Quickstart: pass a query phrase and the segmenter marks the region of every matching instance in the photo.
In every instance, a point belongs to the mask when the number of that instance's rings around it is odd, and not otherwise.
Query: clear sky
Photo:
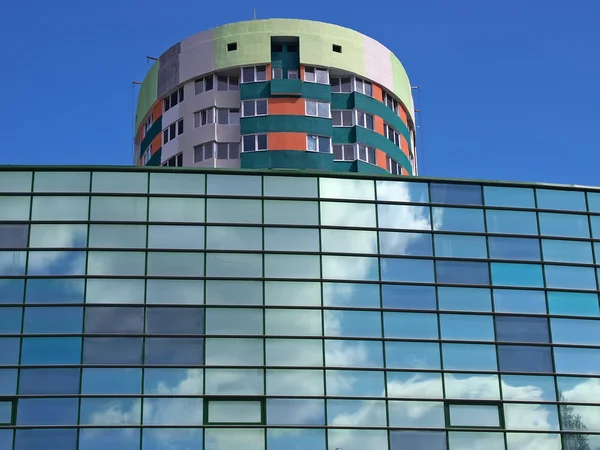
[[[230,22],[251,19],[255,6],[258,18],[302,18],[335,23],[367,34],[390,48],[404,64],[413,85],[422,87],[415,96],[420,112],[418,142],[421,175],[600,185],[597,168],[600,164],[600,26],[600,2],[596,0],[503,0],[439,0],[364,2],[292,2],[268,0],[215,2],[150,0],[104,0],[100,2],[73,0],[7,2],[2,9],[0,77],[5,107],[0,111],[1,164],[130,164],[132,159],[133,97],[132,80],[141,81],[149,67],[145,55],[158,56],[176,42],[196,32]]]

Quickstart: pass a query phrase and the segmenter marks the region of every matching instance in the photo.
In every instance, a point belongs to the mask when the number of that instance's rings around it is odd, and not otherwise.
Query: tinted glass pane
[[[368,417],[363,418],[361,421],[364,426],[385,426],[386,417],[385,402],[374,400],[367,401],[359,400],[335,400],[331,399],[327,401],[327,424],[340,424],[338,425],[352,426],[351,421],[353,416],[368,407],[370,412]]]
[[[426,256],[432,255],[432,248],[431,235],[422,233],[379,232],[380,253],[384,254],[399,255]]]
[[[17,387],[18,369],[0,369],[0,396],[11,396],[17,393]],[[22,369],[22,373],[26,369]]]
[[[23,172],[3,171],[2,175],[0,178],[0,192],[27,192],[31,191],[32,183],[32,172]]]
[[[94,196],[91,200],[90,219],[94,221],[147,221],[147,198],[139,197],[106,197]]]
[[[496,237],[488,237],[490,258],[495,259],[522,260],[540,260],[540,244],[538,239],[520,238]]]
[[[54,172],[36,172],[34,180],[34,192],[89,192],[90,188],[90,172]]]
[[[82,375],[82,393],[87,394],[106,394],[110,395],[127,394],[141,394],[141,389],[142,369],[128,368],[84,368]]]
[[[96,338],[88,337],[84,339],[83,364],[140,364],[142,361],[142,338]]]
[[[31,216],[32,220],[54,220],[58,221],[79,220],[88,220],[88,215],[89,201],[88,197],[71,197],[46,196],[42,197],[33,197]]]
[[[306,225],[318,225],[319,221],[319,210],[317,202],[299,201],[286,201],[266,200],[264,203],[264,223],[269,224],[283,224]]]
[[[466,370],[497,370],[496,351],[494,345],[460,344],[442,344],[443,363],[445,369]]]
[[[511,375],[502,375],[502,384],[503,398],[509,400],[556,401],[556,390],[553,376],[533,376]]]
[[[139,307],[124,307],[117,306],[113,307],[86,307],[85,330],[88,333],[142,333],[144,320],[143,308]]]
[[[496,285],[505,286],[541,287],[543,287],[542,265],[526,264],[492,263],[491,264],[492,284]]]
[[[206,394],[212,394],[241,395],[264,394],[264,370],[260,369],[206,369],[205,382],[205,386]]]
[[[499,413],[497,405],[474,405],[450,404],[448,408],[449,414],[449,422],[451,426],[465,426],[500,427],[500,422]]]
[[[155,225],[148,227],[148,248],[183,249],[202,249],[204,246],[204,227],[183,225],[179,226],[163,226]]]
[[[246,429],[242,428],[230,429],[213,429],[207,428],[205,431],[205,450],[220,450],[234,448],[238,447],[242,442],[246,450],[261,450],[265,448],[265,429]]]
[[[140,419],[141,407],[139,399],[131,398],[105,398],[83,398],[81,401],[81,408],[80,423],[83,425],[111,425],[140,424]],[[113,414],[122,410],[125,414]]]
[[[481,236],[446,235],[435,235],[434,238],[436,256],[463,258],[487,258],[487,250],[485,237]]]
[[[367,396],[380,397],[384,395],[385,390],[384,377],[384,373],[380,371],[366,371],[344,370],[326,370],[326,382],[328,395],[351,396]]]
[[[315,229],[285,228],[264,228],[264,237],[265,241],[264,246],[265,250],[286,251],[295,252],[311,251],[319,252],[319,231]],[[328,238],[324,238],[324,244],[326,241],[334,247],[337,242],[335,234]],[[335,230],[323,230],[323,232],[332,232]],[[263,230],[259,229],[260,233],[262,237]]]
[[[599,345],[600,341],[600,321],[592,320],[562,319],[554,318],[550,320],[552,331],[552,340],[554,343],[588,345]]]
[[[485,228],[484,225],[483,211],[478,209],[451,208],[439,207],[432,208],[433,230],[448,231],[483,232]]]
[[[550,314],[580,316],[596,316],[600,315],[598,298],[597,294],[578,293],[570,292],[548,292],[548,306]]]
[[[500,385],[497,375],[457,374],[446,373],[444,376],[445,393],[447,398],[458,399],[469,399],[496,400],[500,399]]]
[[[267,447],[271,450],[288,450],[291,448],[298,450],[308,450],[326,447],[325,442],[325,430],[321,429],[267,429]]]
[[[453,261],[436,261],[436,268],[437,282],[442,283],[471,284],[490,284],[488,263]]]
[[[42,448],[68,450],[75,450],[77,447],[77,429],[23,429],[16,431],[15,442],[15,450],[34,450]]]
[[[30,248],[37,247],[53,248],[61,247],[79,248],[87,246],[87,225],[69,225],[65,224],[55,225],[45,224],[43,225],[32,225],[29,243]],[[8,234],[14,240],[15,244],[20,241],[15,235],[11,236],[12,232]],[[0,247],[3,245],[0,241]],[[15,247],[14,243],[11,247]]]
[[[437,373],[411,372],[388,372],[387,381],[387,386],[388,396],[394,398],[403,398],[407,397],[416,398],[439,398],[443,397],[443,389],[441,375]]]
[[[145,254],[140,252],[88,252],[88,274],[95,275],[145,275]]]
[[[200,338],[145,338],[144,364],[173,365],[201,365],[204,361],[204,339]]]
[[[7,276],[24,275],[25,273],[25,266],[26,254],[25,252],[11,251],[0,251],[0,275],[9,275]]]
[[[94,172],[92,175],[92,192],[136,193],[146,193],[148,190],[148,173],[122,172]]]
[[[479,311],[491,311],[491,294],[489,289],[469,288],[439,287],[438,294],[439,308],[442,310]]]
[[[25,224],[8,224],[4,225],[0,225],[0,248],[26,248],[28,244],[29,230],[29,225]],[[31,246],[34,247],[33,243]]]
[[[592,250],[591,246],[589,242],[568,241],[543,239],[542,242],[542,248],[545,261],[567,262],[578,263],[593,263]]]
[[[51,337],[38,338],[31,337],[23,339],[21,363],[34,365],[75,364],[80,364],[81,360],[81,338],[77,337]]]
[[[379,266],[377,258],[371,257],[355,257],[333,256],[322,256],[322,277],[326,279],[351,280],[355,281],[364,280],[379,280]]]
[[[264,361],[263,343],[261,339],[241,338],[210,338],[206,340],[206,365],[232,365],[237,366],[252,365],[262,365]]]
[[[201,174],[167,173],[150,173],[150,193],[186,194],[204,194],[205,190],[205,176]]]
[[[388,285],[382,285],[382,300],[384,308],[399,309],[436,309],[436,303],[435,288],[427,286]]]
[[[513,316],[496,316],[495,320],[496,324],[497,341],[520,342],[526,342],[545,343],[550,342],[548,324],[548,320],[544,318]]]
[[[316,198],[318,194],[317,179],[312,177],[294,177],[272,176],[264,176],[263,181],[264,197],[309,197]]]
[[[384,312],[384,334],[386,337],[399,338],[434,339],[438,339],[438,324],[437,315],[426,313],[414,313]]]
[[[404,229],[417,230],[431,230],[431,223],[429,207],[406,205],[400,205],[380,204],[376,206],[380,228]]]
[[[26,303],[83,303],[84,299],[84,293],[85,285],[83,280],[73,279],[28,279],[27,284]]]
[[[441,338],[448,340],[465,340],[494,341],[494,329],[492,316],[455,314],[440,314],[440,320]]]
[[[5,365],[15,365],[19,363],[19,354],[20,350],[19,345],[19,338],[0,338],[0,364]],[[24,361],[21,363],[25,363]]]
[[[22,308],[18,307],[0,307],[0,334],[21,334],[21,324]]]
[[[241,334],[258,335],[263,333],[263,310],[257,309],[209,308],[206,312],[206,334],[217,334],[230,335]]]
[[[262,255],[246,254],[220,253],[214,254],[206,253],[206,277],[242,277],[261,277],[263,269]]]
[[[518,234],[530,234],[534,235],[538,233],[538,229],[536,215],[534,212],[495,210],[487,210],[486,213],[487,228],[488,232],[493,233]]]
[[[262,192],[262,181],[260,176],[223,175],[209,175],[207,178],[207,193],[215,195],[249,196],[260,196]]]
[[[29,220],[30,201],[30,197],[18,197],[0,196],[0,220]]]
[[[373,231],[341,230],[333,230],[325,229],[321,231],[321,248],[323,252],[350,253],[364,253],[377,254],[377,233]]]
[[[267,339],[266,346],[266,364],[280,366],[323,366],[323,341],[314,339]],[[302,354],[302,359],[297,356]]]
[[[552,364],[551,349],[546,347],[518,346],[500,345],[498,348],[499,363],[501,371],[520,372],[553,372]]]
[[[204,308],[179,308],[157,307],[147,308],[146,315],[146,333],[151,334],[202,334],[204,330]]]
[[[24,332],[29,333],[81,333],[83,325],[83,308],[79,307],[30,307],[25,309]]]
[[[206,246],[208,249],[229,250],[262,250],[263,246],[263,231],[261,228],[247,227],[207,227]]]
[[[481,432],[450,432],[448,437],[449,441],[449,448],[452,450],[466,450],[484,448],[487,450],[505,450],[505,445],[503,433]],[[492,423],[491,419],[490,421],[484,423]]]
[[[495,289],[493,292],[495,310],[499,312],[528,313],[546,314],[546,304],[544,291],[532,291]]]
[[[19,393],[28,395],[35,394],[75,394],[79,393],[80,377],[80,370],[68,368],[43,368],[39,369],[22,369],[20,373],[19,388]]]
[[[80,430],[78,450],[103,450],[109,448],[121,450],[139,450],[140,444],[140,439],[139,430],[135,429],[122,428],[118,429],[107,429],[109,428],[99,429],[90,428]]]
[[[427,183],[396,181],[389,181],[377,180],[376,183],[378,200],[388,201],[409,202],[427,202],[429,198],[428,185]]]
[[[412,342],[395,342],[385,341],[386,361],[386,367],[397,369],[437,369],[441,368],[440,363],[441,351],[438,343]],[[328,394],[332,394],[331,393],[328,386]]]
[[[535,203],[534,194],[532,189],[526,188],[500,187],[498,186],[484,186],[484,192],[485,204],[489,206],[517,207],[526,208],[535,208]]]
[[[24,280],[20,279],[0,279],[0,304],[19,303],[23,303],[24,289]],[[30,280],[29,282],[31,285],[33,281],[39,281],[37,280]]]
[[[18,403],[16,424],[20,425],[76,425],[78,418],[78,407],[79,401],[75,398],[50,398],[46,399],[20,399]]]
[[[321,218],[321,225],[327,225],[345,227],[349,226],[358,227],[376,227],[375,204],[346,203],[336,202],[337,203],[327,202],[320,202]],[[380,224],[381,228],[384,226]]]
[[[254,281],[230,281],[208,280],[206,287],[207,304],[263,304],[263,294],[262,283]]]
[[[86,303],[143,303],[145,286],[144,280],[112,279],[87,279]]]
[[[320,178],[320,198],[327,198],[351,199],[364,200],[374,200],[374,183],[369,180],[334,179],[330,178]]]
[[[551,213],[539,213],[540,229],[540,234],[552,236],[579,237],[589,237],[589,228],[587,216],[583,215]]]
[[[315,395],[324,395],[324,376],[323,371],[317,370],[274,369],[268,369],[266,375],[266,391],[268,395],[292,396]],[[383,392],[383,377],[381,377],[381,392]],[[372,377],[368,379],[378,383]]]
[[[579,374],[590,374],[597,375],[600,371],[600,352],[598,349],[582,348],[574,348],[554,347],[554,356],[556,372]]]
[[[89,240],[89,247],[117,248],[121,247],[128,248],[142,248],[146,247],[146,226],[116,225],[96,225],[92,224],[90,227]]]
[[[536,189],[536,192],[538,208],[543,209],[565,210],[578,211],[586,211],[586,204],[585,193],[581,191],[545,189]]]
[[[380,308],[380,303],[379,285],[370,284],[343,283],[323,283],[323,306],[330,306],[356,308]],[[312,296],[316,300],[313,304],[320,304],[319,292],[315,294],[307,292],[307,296]]]
[[[430,431],[392,431],[390,434],[390,446],[391,450],[402,450],[406,449],[417,450],[446,450],[446,432]]]
[[[546,286],[553,288],[592,290],[596,290],[596,276],[593,268],[589,267],[561,266],[544,265],[544,269],[546,280]]]
[[[483,203],[482,198],[482,191],[481,186],[477,185],[445,184],[437,183],[430,183],[430,187],[431,203],[441,203],[463,205],[480,205]]]
[[[271,309],[265,311],[265,333],[269,335],[308,336],[319,336],[323,334],[323,330],[321,316],[321,311],[315,310]],[[369,335],[377,334],[375,330],[379,330],[380,335],[380,320],[377,327],[369,326],[373,321],[367,312],[367,316],[363,319],[367,325],[361,328]],[[343,324],[343,316],[344,312],[340,312],[336,318],[342,317],[341,321]],[[328,321],[327,315],[324,321]]]
[[[534,411],[542,417],[545,417],[542,423],[536,420],[526,420],[527,414],[531,414],[533,405],[521,404],[506,404],[504,407],[504,412],[506,427],[508,429],[559,430],[559,423],[556,405],[534,405]]]
[[[204,199],[190,198],[178,198],[171,197],[167,198],[149,198],[149,221],[164,222],[204,222],[205,203]]]
[[[148,398],[144,399],[143,408],[143,415],[142,422],[145,424],[160,425],[201,425],[203,422],[203,399],[199,398],[174,398]],[[174,414],[174,411],[179,412]]]
[[[388,281],[428,282],[433,283],[434,279],[433,261],[429,260],[415,259],[387,258],[380,258],[381,270],[381,280]]]

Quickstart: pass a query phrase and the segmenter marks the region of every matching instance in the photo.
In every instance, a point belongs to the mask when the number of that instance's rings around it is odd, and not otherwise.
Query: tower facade
[[[380,43],[356,31],[330,24],[305,20],[267,19],[229,24],[196,34],[174,45],[159,57],[143,81],[137,105],[134,161],[136,165],[153,165],[259,169],[275,168],[417,175],[417,165],[414,108],[408,76],[398,58]]]

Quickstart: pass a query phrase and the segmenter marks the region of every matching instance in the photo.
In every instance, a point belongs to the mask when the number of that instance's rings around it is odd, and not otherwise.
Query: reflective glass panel
[[[375,205],[371,204],[332,202],[320,202],[321,218],[321,224],[325,225],[345,227],[376,227]]]
[[[16,431],[15,442],[15,450],[36,450],[42,448],[54,449],[75,450],[77,447],[77,429],[68,429],[23,429]]]
[[[204,277],[204,253],[162,252],[152,252],[147,254],[147,275],[154,276],[189,277]]]
[[[323,366],[323,341],[315,339],[266,339],[266,364],[278,366]]]
[[[205,190],[205,175],[201,174],[169,173],[150,173],[150,193],[179,194],[204,194]]]
[[[216,450],[235,449],[243,445],[244,450],[263,450],[265,447],[265,429],[246,429],[242,428],[228,429],[215,429],[207,428],[205,431],[205,443],[204,450]]]
[[[377,198],[380,201],[409,202],[417,202],[419,203],[428,202],[429,198],[428,183],[418,182],[394,181],[376,180]]]
[[[27,192],[31,191],[32,183],[32,172],[3,171],[2,175],[0,178],[0,192]]]
[[[295,255],[273,254],[266,254],[264,257],[264,263],[265,277],[280,278],[320,278],[321,273],[320,268],[319,255]],[[342,266],[340,269],[343,270]]]
[[[435,251],[436,256],[444,257],[467,258],[487,258],[487,250],[485,237],[481,236],[447,235],[434,235]]]
[[[145,275],[145,254],[140,252],[106,252],[90,251],[88,254],[88,274],[93,275]]]
[[[366,337],[381,337],[382,333],[381,328],[381,314],[377,312],[353,311],[349,310],[345,311],[341,310],[327,310],[323,312],[324,330],[326,336]],[[321,330],[317,330],[315,323],[314,335],[321,334]],[[310,322],[304,322],[302,326],[309,326]],[[320,325],[320,321],[316,323]]]
[[[0,248],[26,248],[28,245],[29,229],[29,225],[25,224],[0,224]],[[36,245],[31,244],[30,247],[35,247]]]
[[[572,348],[556,347],[553,349],[556,372],[563,373],[584,374],[597,375],[600,371],[600,352],[598,349],[584,348]]]
[[[414,342],[395,342],[385,341],[386,363],[386,368],[403,369],[437,369],[441,368],[440,361],[440,348],[438,343]]]
[[[264,200],[264,224],[271,224],[307,225],[319,225],[319,215],[318,202],[300,201],[292,201]]]
[[[86,333],[112,333],[116,334],[129,333],[142,333],[144,325],[144,309],[141,307],[106,306],[99,307],[95,306],[86,308],[85,321],[85,329]]]
[[[536,287],[543,287],[544,285],[541,265],[531,264],[491,263],[491,268],[492,284],[502,286]]]
[[[41,225],[34,225],[31,226],[29,246],[33,248],[37,247],[54,248],[66,247],[75,248],[86,247],[87,243],[87,225],[66,225],[68,224],[54,225],[47,224]],[[11,236],[15,243],[19,242],[18,238]],[[13,243],[12,247],[16,246]]]
[[[355,199],[358,200],[375,200],[374,187],[374,183],[370,180],[346,179],[320,178],[319,177],[320,197],[323,198]]]
[[[486,220],[488,232],[492,233],[515,234],[521,234],[534,235],[538,234],[538,228],[536,216],[534,212],[513,211],[501,210],[486,210]]]
[[[266,404],[266,423],[269,425],[325,425],[325,401],[322,399],[267,399]]]
[[[82,394],[104,394],[109,395],[132,394],[141,394],[142,390],[142,369],[130,368],[84,368],[82,374]]]
[[[30,212],[30,197],[18,196],[0,196],[0,220],[29,220]],[[38,212],[35,214],[43,214],[42,212]]]
[[[207,222],[232,224],[233,223],[261,223],[262,219],[262,204],[260,200],[228,199],[207,199]]]
[[[557,405],[521,404],[505,404],[504,409],[505,425],[507,429],[535,430],[552,431],[557,431],[559,427],[557,409]]]
[[[443,390],[441,374],[437,373],[401,372],[388,372],[387,381],[387,389],[388,397],[395,398],[433,398],[438,399],[443,397]]]
[[[154,425],[203,425],[203,399],[199,398],[171,398],[145,398],[143,402],[143,412],[142,423]]]
[[[433,261],[425,259],[413,259],[391,258],[380,258],[381,268],[381,280],[386,281],[397,281],[429,283],[434,283],[434,276]]]
[[[386,426],[386,405],[385,401],[371,400],[366,401],[362,400],[335,400],[331,399],[327,401],[327,424],[339,426],[354,426],[353,418],[368,408],[369,415],[362,415],[361,426]]]
[[[432,207],[433,230],[446,231],[483,232],[485,229],[484,224],[483,211],[479,209],[451,208],[442,207]]]
[[[67,333],[81,333],[83,328],[83,307],[30,307],[25,309],[25,318],[23,326],[25,333],[38,333],[42,334]]]
[[[560,398],[559,400],[562,401],[577,403],[596,403],[600,402],[600,392],[597,387],[600,387],[600,378],[569,377],[558,377],[557,381]]]
[[[590,267],[562,266],[554,265],[544,265],[544,269],[546,280],[546,286],[550,288],[571,289],[592,290],[596,290],[596,275],[594,269]]]
[[[206,284],[206,304],[222,305],[224,304],[231,305],[254,305],[263,303],[263,290],[261,282],[253,281],[234,281],[208,280]],[[267,283],[266,287],[268,288],[272,283]]]
[[[583,345],[600,345],[600,321],[585,319],[571,319],[551,318],[550,322],[552,330],[552,340],[554,343]]]
[[[459,399],[465,399],[496,400],[500,399],[500,385],[497,375],[469,374],[445,373],[444,378],[445,392],[446,398]]]
[[[538,239],[524,238],[494,237],[488,237],[489,247],[490,259],[526,260],[527,261],[538,261],[541,259],[540,252],[540,244]]]
[[[488,263],[478,262],[454,261],[442,261],[438,260],[436,263],[436,270],[437,280],[440,283],[465,284],[490,284]]]
[[[446,432],[432,431],[390,431],[390,450],[402,450],[406,449],[417,450],[447,450],[446,436]]]
[[[108,303],[129,304],[144,303],[144,298],[145,285],[144,280],[112,279],[87,279],[86,303]]]
[[[83,364],[141,364],[142,360],[142,338],[114,338],[84,337]]]
[[[147,207],[148,199],[143,197],[109,197],[95,196],[91,198],[90,215],[90,220],[95,221],[147,221]]]
[[[283,396],[301,396],[324,395],[324,376],[323,371],[319,370],[272,369],[266,370],[266,392],[268,395]],[[344,380],[341,378],[337,384],[333,383],[331,387],[334,391],[336,386],[343,384]],[[330,386],[328,383],[328,394],[332,395],[330,390]],[[380,371],[381,379],[383,381],[383,373]],[[383,384],[381,387],[383,392]]]
[[[263,309],[213,308],[206,309],[206,334],[211,335],[259,335],[263,334]]]
[[[537,203],[538,208],[545,209],[579,211],[587,211],[585,193],[582,191],[567,190],[547,189],[540,189],[536,189]]]
[[[148,227],[148,248],[175,249],[204,249],[204,227],[184,225],[174,226],[167,226],[153,225]]]
[[[78,407],[79,401],[75,398],[23,398],[18,401],[16,424],[21,425],[76,425],[78,418]]]
[[[502,385],[502,395],[505,400],[519,400],[523,401],[527,400],[540,402],[541,401],[556,401],[556,390],[553,376],[533,376],[511,375],[501,375]]]
[[[271,450],[288,450],[293,447],[296,450],[310,450],[326,447],[325,440],[325,429],[267,429],[267,448]]]
[[[502,433],[484,432],[449,432],[448,438],[449,440],[449,448],[452,450],[473,450],[477,449],[494,450],[505,450],[504,437]]]
[[[500,419],[498,405],[454,404],[450,404],[448,409],[449,411],[449,420],[450,426],[479,427],[500,427]]]
[[[438,287],[438,295],[439,309],[444,310],[469,311],[491,311],[491,295],[489,289],[475,288],[442,287]]]
[[[375,341],[354,341],[332,340],[325,340],[325,361],[327,366],[352,367],[383,367],[383,362],[382,343]],[[354,355],[355,353],[357,357],[349,357],[346,355]]]
[[[323,252],[342,253],[358,253],[377,254],[377,233],[374,231],[338,230],[323,229],[321,232],[321,246]]]
[[[149,198],[149,215],[148,220],[151,222],[204,222],[205,203],[204,199],[196,198],[182,198],[168,197],[160,198]]]
[[[71,197],[49,196],[33,197],[31,217],[32,220],[51,220],[58,221],[81,220],[88,220],[89,198],[76,196]],[[18,203],[22,204],[23,200]]]
[[[0,369],[0,396],[11,396],[17,393],[17,389],[18,369]],[[24,378],[22,374],[28,369],[21,369],[21,377]],[[27,375],[24,376],[27,377]]]
[[[264,369],[206,369],[205,382],[205,390],[207,395],[219,395],[223,394],[228,395],[257,395],[264,394]]]
[[[228,400],[224,401],[212,400],[208,402],[207,414],[208,412],[207,422],[216,424],[221,423],[262,423],[261,401],[244,401]]]
[[[316,198],[318,194],[317,178],[311,177],[264,176],[263,181],[264,197],[307,197]]]
[[[430,183],[430,194],[432,203],[440,203],[460,205],[480,205],[483,203],[481,186],[477,185],[457,184]]]
[[[319,230],[315,229],[287,228],[264,228],[264,250],[296,252],[319,252]],[[259,228],[260,235],[262,244],[262,236],[263,230]],[[335,240],[335,235],[330,238]],[[322,230],[330,232],[334,230]],[[334,246],[337,242],[333,241]],[[324,243],[326,242],[326,238],[324,238]],[[257,250],[262,250],[262,247]]]
[[[520,290],[498,289],[494,289],[493,294],[495,311],[500,312],[539,314],[546,314],[546,306],[545,295],[543,291]]]
[[[24,291],[24,279],[0,279],[0,304],[23,303]],[[32,282],[39,280],[29,280],[29,285],[33,284],[35,289],[35,283]]]
[[[20,347],[18,338],[0,338],[0,365],[14,365],[19,364],[19,359]],[[21,364],[25,364],[24,359]]]
[[[85,272],[85,252],[81,251],[63,251],[47,252],[30,252],[27,271],[29,275],[83,275]]]
[[[203,392],[203,380],[204,378],[202,369],[155,368],[153,369],[145,369],[144,374],[144,394],[179,395],[201,395]]]
[[[148,189],[148,174],[141,172],[94,172],[92,175],[92,192],[136,193],[146,193]]]
[[[420,230],[431,230],[431,220],[429,207],[422,206],[406,205],[377,204],[378,222],[380,228]]]
[[[200,365],[204,363],[204,339],[200,338],[145,338],[144,361],[145,364],[170,365]]]
[[[435,288],[432,286],[389,285],[382,285],[382,303],[384,308],[395,309],[436,309],[436,301]]]
[[[375,284],[341,283],[323,283],[323,306],[329,306],[355,308],[380,308],[380,299],[379,286]],[[315,295],[318,302],[320,293]]]
[[[578,237],[589,237],[589,228],[587,216],[583,215],[552,213],[539,213],[540,229],[540,234],[544,235],[553,236]]]
[[[0,307],[0,334],[20,334],[21,332],[22,307]]]
[[[484,186],[484,194],[485,204],[489,206],[514,207],[527,208],[535,208],[535,202],[533,190],[528,188],[501,187],[499,186]]]
[[[250,254],[218,253],[206,253],[206,277],[230,277],[234,278],[238,277],[242,278],[247,277],[261,277],[263,269],[262,255]]]
[[[596,317],[600,315],[599,303],[597,294],[587,293],[563,292],[547,292],[549,314],[576,316],[592,316]]]
[[[206,365],[222,365],[245,366],[263,365],[264,361],[263,346],[263,341],[260,339],[242,338],[208,338],[206,341]]]
[[[242,175],[218,175],[212,174],[207,176],[207,194],[212,195],[252,196],[260,196],[262,192],[262,181],[260,176]]]
[[[132,398],[85,398],[81,399],[80,414],[80,423],[83,425],[124,425],[129,424],[133,425],[141,423],[141,403],[140,399]]]
[[[130,428],[120,428],[116,429],[104,428],[89,428],[80,430],[79,441],[79,445],[78,450],[102,450],[110,448],[121,450],[139,450],[140,446],[140,435],[139,430]]]
[[[322,275],[324,279],[332,279],[358,281],[363,280],[368,280],[372,281],[379,280],[379,266],[377,258],[373,257],[357,257],[335,256],[322,256]]]
[[[80,369],[72,368],[37,368],[33,369],[21,369],[19,380],[19,393],[27,395],[64,394],[78,394],[80,383]]]
[[[187,308],[178,307],[174,308],[170,307],[148,307],[146,310],[146,315],[145,330],[146,334],[190,334],[199,335],[204,333],[204,308],[191,307]]]
[[[399,255],[424,256],[431,256],[433,252],[431,235],[423,233],[380,232],[379,235],[380,254]]]
[[[119,248],[146,248],[146,227],[134,225],[107,225],[91,224],[89,234],[89,247]]]
[[[496,330],[497,341],[516,342],[550,343],[548,321],[546,318],[515,316],[495,316]]]
[[[482,315],[450,314],[440,314],[440,321],[441,338],[445,340],[465,340],[494,341],[494,329],[492,316]]]
[[[385,392],[384,372],[380,371],[333,370],[326,370],[326,377],[327,394],[335,396],[359,396],[380,397],[384,396]]]
[[[431,339],[438,339],[438,324],[437,315],[425,313],[384,312],[384,333],[385,337],[398,338]]]
[[[585,242],[543,239],[542,242],[542,248],[545,261],[567,262],[576,263],[586,263],[593,264],[592,248],[589,242]]]
[[[270,335],[287,336],[321,336],[323,332],[323,328],[321,314],[321,310],[279,309],[269,309],[265,311],[265,334]],[[325,321],[326,325],[332,319],[325,314]],[[341,320],[336,325],[341,328],[339,323]]]
[[[30,337],[23,338],[21,364],[36,365],[77,364],[81,364],[81,337]]]
[[[549,373],[553,371],[552,362],[551,349],[547,347],[498,345],[498,354],[500,370],[510,372],[547,372]]]
[[[89,192],[90,188],[90,172],[60,172],[56,171],[48,172],[43,172],[39,171],[35,173],[33,192]]]
[[[472,344],[452,344],[446,343],[442,345],[443,365],[444,369],[465,370],[479,370],[483,371],[490,370],[494,371],[497,370],[496,350],[494,345]]]

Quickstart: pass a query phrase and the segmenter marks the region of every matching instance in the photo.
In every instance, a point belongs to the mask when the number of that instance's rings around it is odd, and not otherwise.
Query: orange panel
[[[404,135],[401,134],[400,137],[401,144],[401,148],[404,154],[408,157],[409,157],[409,146],[408,142],[404,136]]]
[[[272,76],[271,64],[266,64],[266,73],[267,81],[270,80],[271,80]]]
[[[383,101],[383,92],[381,87],[377,84],[374,83],[372,84],[373,88],[373,97],[378,100],[381,101]]]
[[[407,114],[403,106],[399,105],[399,115],[403,122],[408,128]]]
[[[162,131],[153,139],[152,144],[152,155],[160,148],[162,147],[162,141],[163,135]]]
[[[268,133],[268,146],[269,150],[306,150],[306,133],[288,132],[274,132],[272,133]]]
[[[304,81],[305,68],[304,65],[300,65],[300,72],[299,74],[300,80]]]
[[[382,135],[384,135],[384,123],[383,119],[377,116],[374,116],[374,120],[375,130],[376,132]]]
[[[376,165],[381,168],[385,169],[386,171],[388,170],[387,163],[387,154],[382,151],[378,149],[376,149]]]
[[[163,100],[159,99],[153,108],[153,122],[154,122],[162,115],[163,109]]]
[[[305,115],[305,98],[268,98],[268,113],[278,115]]]

